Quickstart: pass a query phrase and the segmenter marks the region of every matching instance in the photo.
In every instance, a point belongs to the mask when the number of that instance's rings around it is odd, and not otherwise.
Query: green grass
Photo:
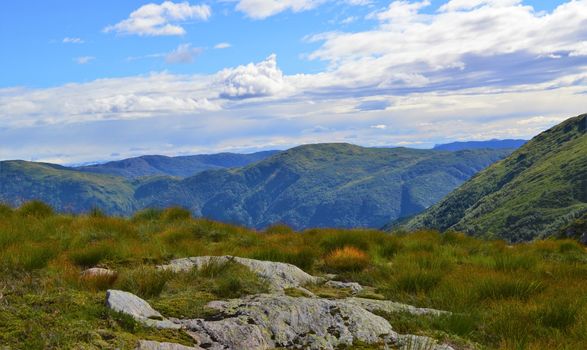
[[[367,296],[451,311],[454,315],[438,317],[397,314],[384,315],[397,331],[430,336],[465,349],[472,344],[484,349],[580,349],[587,341],[587,254],[584,247],[571,240],[548,240],[510,246],[502,241],[484,241],[454,232],[443,234],[430,231],[393,235],[371,230],[348,230],[316,229],[298,233],[281,225],[261,232],[211,221],[192,218],[179,209],[142,211],[129,219],[90,214],[81,216],[47,215],[22,215],[16,210],[0,206],[0,344],[16,349],[107,348],[133,349],[138,339],[169,341],[190,345],[190,338],[180,331],[161,331],[146,329],[125,316],[108,311],[104,305],[104,290],[110,288],[123,289],[141,296],[167,317],[214,317],[214,311],[205,307],[209,301],[267,292],[269,286],[243,266],[233,263],[208,265],[201,269],[180,273],[170,273],[156,269],[156,265],[174,258],[202,255],[231,255],[292,263],[313,274],[322,275],[333,271],[333,266],[339,266],[337,279],[358,282],[367,287]],[[95,265],[118,271],[116,278],[91,281],[81,279],[80,272]],[[306,287],[323,298],[346,298],[350,292],[319,285]],[[360,268],[331,264],[335,251],[340,257],[361,256]],[[303,296],[298,290],[287,290],[288,295]]]

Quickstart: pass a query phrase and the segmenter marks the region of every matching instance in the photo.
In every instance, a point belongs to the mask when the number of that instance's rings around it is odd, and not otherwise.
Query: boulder
[[[415,315],[430,315],[437,316],[450,314],[450,312],[446,311],[427,308],[418,308],[411,305],[385,300],[379,300],[354,297],[344,299],[348,304],[355,305],[365,309],[371,312],[376,312],[378,311],[387,313],[406,312]]]
[[[291,264],[279,262],[266,261],[230,256],[202,256],[198,257],[183,258],[172,260],[169,264],[160,266],[159,268],[176,272],[183,271],[187,271],[193,268],[200,268],[205,265],[212,263],[226,263],[232,261],[243,265],[247,267],[261,278],[268,282],[272,290],[279,291],[288,288],[296,288],[311,283],[319,283],[322,279],[308,274],[296,266]]]
[[[80,276],[84,278],[101,277],[115,277],[118,275],[117,272],[109,269],[96,267],[95,267],[84,270],[80,274]]]
[[[359,283],[355,282],[346,282],[336,281],[330,280],[325,283],[325,285],[332,288],[343,289],[348,289],[353,293],[351,294],[356,294],[360,293],[363,289],[363,288]]]
[[[164,318],[160,313],[155,310],[144,300],[131,293],[118,290],[108,290],[106,293],[106,306],[115,311],[121,312],[131,316],[139,322],[149,326],[164,329],[178,329],[182,327]]]

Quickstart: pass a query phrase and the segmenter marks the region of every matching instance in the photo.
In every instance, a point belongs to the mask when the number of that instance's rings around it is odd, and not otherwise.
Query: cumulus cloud
[[[435,13],[423,14],[421,10],[430,5],[430,1],[394,1],[385,9],[372,13],[369,17],[376,20],[378,24],[370,30],[355,32],[333,32],[309,36],[308,41],[322,43],[321,47],[308,55],[309,59],[327,60],[331,69],[339,79],[354,81],[356,85],[390,88],[401,86],[459,87],[464,88],[489,84],[498,86],[505,77],[507,84],[517,84],[544,79],[553,79],[552,74],[564,75],[571,74],[587,63],[582,57],[587,37],[587,0],[572,1],[561,5],[550,13],[538,13],[530,6],[524,6],[520,1],[506,0],[451,0]],[[507,64],[508,60],[516,61],[517,65]],[[512,82],[511,75],[520,80]]]
[[[144,36],[161,36],[184,35],[187,31],[179,24],[188,20],[207,20],[211,15],[211,8],[207,5],[191,5],[187,2],[177,3],[170,1],[166,1],[160,4],[151,3],[142,6],[130,14],[128,18],[116,24],[104,28],[104,32],[114,32],[122,34],[130,34]]]
[[[166,63],[174,64],[181,63],[193,63],[196,56],[198,56],[203,50],[202,48],[192,47],[191,44],[181,44],[174,50],[166,55],[165,58]]]
[[[244,13],[249,17],[255,19],[263,19],[288,10],[295,12],[299,12],[309,10],[314,8],[325,2],[325,0],[239,0],[236,9]]]
[[[85,41],[83,39],[75,37],[65,37],[62,41],[62,43],[69,44],[83,44]]]
[[[95,58],[94,56],[82,56],[74,59],[75,62],[81,65],[86,64],[87,64],[92,61],[96,59]]]
[[[233,68],[225,69],[218,73],[218,80],[219,84],[222,88],[220,95],[222,98],[233,99],[241,99],[276,95],[291,90],[291,86],[284,77],[282,71],[277,67],[277,55],[273,54],[257,64],[251,63]]]

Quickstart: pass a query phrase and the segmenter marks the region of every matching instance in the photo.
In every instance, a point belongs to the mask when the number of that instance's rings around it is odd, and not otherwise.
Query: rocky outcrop
[[[277,347],[315,349],[333,349],[339,346],[350,346],[356,341],[373,344],[395,342],[398,337],[386,320],[369,312],[362,308],[341,301],[302,297],[298,298],[281,295],[264,294],[240,299],[211,303],[207,306],[218,310],[222,318],[216,321],[184,320],[179,322],[191,331],[202,347],[213,349],[233,348],[266,349]]]
[[[183,271],[187,271],[194,268],[198,269],[208,264],[215,263],[221,263],[235,262],[243,265],[247,267],[261,278],[268,282],[272,290],[278,291],[288,288],[296,288],[311,283],[319,283],[323,279],[308,274],[296,266],[291,264],[278,262],[266,261],[230,256],[202,256],[198,257],[183,258],[172,260],[169,264],[160,266],[159,268],[176,272]]]
[[[161,329],[178,329],[182,327],[164,318],[160,313],[155,310],[144,300],[131,293],[118,290],[108,290],[106,293],[106,306],[115,311],[121,312],[130,315],[136,320],[148,326],[155,327]]]
[[[200,347],[195,347],[185,346],[180,344],[164,342],[149,341],[145,340],[140,340],[135,350],[204,350]]]
[[[350,290],[352,294],[356,294],[360,293],[363,289],[363,288],[359,283],[355,282],[343,282],[330,280],[325,283],[326,286],[333,288],[342,289],[346,289]]]
[[[354,297],[344,299],[346,303],[358,306],[371,312],[382,312],[389,313],[406,312],[415,315],[428,315],[437,316],[450,314],[450,312],[427,308],[418,308],[411,305],[404,304],[387,300],[378,300]]]

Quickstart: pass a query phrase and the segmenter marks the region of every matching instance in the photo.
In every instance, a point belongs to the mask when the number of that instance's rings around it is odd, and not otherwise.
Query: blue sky
[[[21,1],[4,4],[0,17],[0,159],[26,159],[68,163],[114,159],[148,153],[173,155],[223,151],[245,152],[317,142],[348,142],[369,146],[396,145],[422,148],[455,140],[528,137],[566,118],[583,112],[587,86],[587,1],[454,0],[448,1],[292,0],[160,1]]]

